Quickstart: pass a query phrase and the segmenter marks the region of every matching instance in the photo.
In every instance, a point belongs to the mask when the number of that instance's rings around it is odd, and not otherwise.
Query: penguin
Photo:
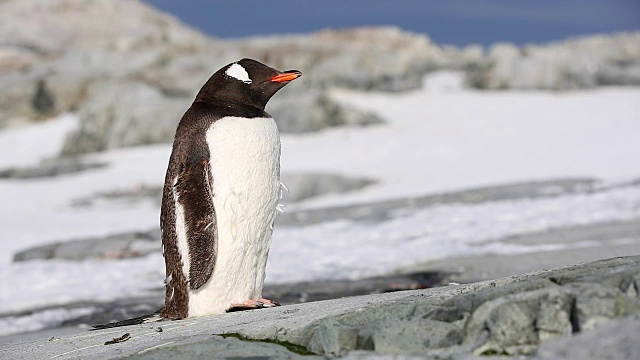
[[[287,84],[302,75],[298,70],[279,71],[255,60],[245,58],[225,66],[213,74],[200,90],[195,99],[178,124],[164,183],[160,221],[166,274],[165,285],[165,303],[159,315],[166,320],[225,313],[229,311],[277,306],[277,302],[262,298],[265,269],[281,192],[280,173],[280,142],[278,128],[273,118],[265,110],[266,104],[273,95]]]

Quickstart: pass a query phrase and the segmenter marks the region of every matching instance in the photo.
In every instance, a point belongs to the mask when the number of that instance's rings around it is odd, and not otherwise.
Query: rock
[[[0,47],[0,76],[7,73],[17,71],[21,71],[26,69],[33,65],[38,59],[38,55],[29,49],[16,46],[5,46]]]
[[[334,126],[360,126],[384,123],[384,120],[374,113],[361,110],[354,107],[342,104],[334,100],[323,91],[315,91],[311,90],[299,95],[279,96],[273,98],[268,105],[267,109],[277,122],[279,129],[283,132],[292,133],[311,132]]]
[[[27,261],[39,259],[44,260],[51,259],[74,260],[101,259],[115,259],[144,256],[154,252],[161,252],[161,247],[160,232],[158,228],[147,232],[140,232],[127,234],[111,235],[103,238],[83,239],[50,244],[37,247],[18,252],[14,256],[14,262]]]
[[[64,157],[43,161],[39,165],[32,167],[10,168],[0,170],[0,178],[15,179],[28,179],[50,177],[76,173],[89,170],[102,168],[107,165],[105,163],[93,162],[87,161],[83,159],[71,157]]]
[[[143,350],[127,358],[141,360],[145,359],[162,360],[170,360],[178,358],[191,359],[203,359],[218,358],[218,354],[225,354],[223,359],[285,359],[289,360],[302,359],[322,359],[322,357],[314,356],[306,356],[293,353],[286,348],[280,345],[267,343],[245,341],[232,337],[211,336],[207,338],[200,335],[200,341],[196,341],[184,339],[178,343],[173,342],[167,344],[161,348]],[[255,354],[260,354],[260,356],[255,356]]]
[[[531,359],[541,360],[545,359],[550,360],[562,359],[569,360],[598,360],[635,359],[640,353],[640,343],[637,339],[640,329],[640,316],[637,314],[606,323],[592,330],[579,333],[571,337],[542,344]]]
[[[569,290],[558,288],[546,288],[537,290],[502,297],[486,302],[473,312],[466,326],[466,336],[465,341],[476,346],[474,353],[478,355],[495,354],[529,354],[538,343],[559,337],[568,336],[572,334],[571,313],[571,307],[574,299]]]
[[[32,99],[32,106],[35,111],[43,116],[50,115],[54,112],[55,108],[55,99],[49,90],[46,85],[46,81],[42,79],[38,81],[36,91]]]
[[[355,328],[343,325],[332,319],[332,320],[320,322],[315,330],[307,347],[313,353],[333,356],[345,353],[356,348],[358,339],[358,332]]]
[[[636,359],[638,351],[637,333],[640,328],[640,314],[637,297],[628,295],[618,289],[620,284],[634,284],[640,273],[640,256],[605,260],[471,284],[346,298],[162,323],[163,333],[156,332],[157,324],[145,324],[79,334],[59,335],[57,340],[49,342],[50,332],[29,340],[19,337],[0,339],[4,357],[19,358],[24,354],[37,358],[66,357],[100,358],[113,356],[113,349],[101,344],[127,332],[132,340],[117,344],[118,356],[142,355],[157,358],[182,354],[199,355],[199,349],[217,349],[216,356],[247,356],[243,349],[252,351],[251,356],[272,356],[273,344],[283,345],[292,351],[277,356],[293,357],[303,350],[330,355],[343,354],[350,358],[378,358],[382,355],[405,358],[417,355],[428,358],[459,359],[476,358],[474,354],[492,355],[529,354],[534,359]],[[586,320],[600,318],[604,313],[607,320],[593,322],[594,330],[580,329],[580,315]],[[227,346],[219,347],[220,338],[211,334],[236,337],[240,341],[226,342]],[[582,300],[586,305],[580,310]],[[592,296],[599,298],[594,303]]]
[[[639,312],[640,310],[640,305],[635,297],[631,297],[617,288],[606,287],[597,283],[574,283],[567,286],[576,294],[575,313],[575,327],[579,330],[585,330],[592,329],[603,323],[615,318]]]
[[[403,353],[414,354],[421,354],[431,349],[455,346],[461,343],[463,338],[463,332],[460,326],[445,322],[421,319],[416,319],[406,322],[400,321],[387,323],[373,334],[371,338],[372,348],[375,352],[393,354]]]
[[[544,45],[529,45],[521,48],[505,43],[496,44],[491,47],[487,57],[474,65],[469,74],[469,82],[472,86],[483,89],[548,89],[557,90],[587,88],[604,85],[640,85],[640,33],[622,33],[609,36],[603,35],[587,36]]]
[[[68,137],[62,151],[62,155],[73,155],[100,151],[108,149],[143,144],[149,144],[163,142],[173,138],[177,124],[185,110],[186,100],[165,97],[159,89],[143,83],[113,80],[115,81],[96,82],[87,88],[87,99],[78,110],[78,116],[82,119],[79,130]]]
[[[328,96],[328,89],[335,87],[382,91],[403,91],[420,88],[424,74],[441,69],[454,69],[466,72],[466,81],[474,87],[486,89],[562,89],[585,88],[602,85],[640,85],[640,33],[592,36],[537,46],[516,47],[509,44],[497,44],[486,53],[478,44],[461,49],[436,45],[425,35],[410,33],[391,27],[326,30],[306,35],[272,36],[225,42],[210,38],[137,0],[109,1],[60,0],[45,2],[37,0],[9,0],[0,4],[0,78],[0,127],[24,124],[41,118],[65,112],[76,112],[82,123],[77,133],[69,138],[64,148],[64,154],[77,154],[127,146],[172,141],[176,125],[203,83],[221,66],[244,57],[251,57],[280,69],[296,68],[305,73],[303,77],[275,97],[267,109],[277,119],[281,132],[301,132],[314,131],[333,126],[378,124],[383,121],[380,117],[343,104]],[[46,88],[37,84],[46,80]]]
[[[304,87],[321,88],[335,86],[369,90],[398,91],[420,88],[422,75],[429,71],[443,66],[450,61],[440,47],[424,35],[409,33],[394,27],[364,27],[344,30],[324,30],[313,34],[278,37],[261,37],[233,43],[241,52],[257,59],[261,59],[278,68],[298,67],[304,74]]]

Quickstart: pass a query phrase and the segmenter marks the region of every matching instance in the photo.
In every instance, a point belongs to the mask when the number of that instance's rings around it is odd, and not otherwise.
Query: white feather
[[[272,118],[258,118],[250,119],[231,117],[226,117],[215,122],[207,132],[206,138],[211,154],[210,165],[213,182],[213,200],[216,213],[216,222],[218,237],[217,258],[212,276],[199,290],[189,292],[189,316],[197,316],[224,312],[233,303],[239,303],[249,300],[256,300],[261,297],[267,258],[271,241],[272,225],[275,219],[279,188],[279,172],[280,142],[276,125]]]
[[[288,192],[290,192],[288,188],[283,182],[279,181],[279,184],[281,187],[282,188]]]
[[[178,200],[178,194],[176,190],[176,186],[178,179],[177,175],[173,182],[173,193],[175,210],[176,218],[176,229],[177,243],[178,251],[181,257],[183,273],[188,280],[190,265],[189,248],[187,240],[185,218],[184,213],[184,209]]]
[[[241,81],[247,84],[253,83],[244,67],[236,63],[233,63],[225,72],[226,75]]]

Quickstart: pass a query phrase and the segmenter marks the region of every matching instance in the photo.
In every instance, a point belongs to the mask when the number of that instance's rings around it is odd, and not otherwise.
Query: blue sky
[[[437,42],[446,44],[463,45],[474,43],[489,44],[499,41],[508,41],[518,43],[543,42],[561,39],[570,36],[606,32],[640,30],[640,0],[468,0],[296,0],[237,0],[233,1],[203,0],[146,0],[151,4],[178,17],[184,22],[213,36],[224,38],[232,38],[261,35],[311,32],[325,28],[341,28],[370,25],[394,25],[409,31],[428,34]]]

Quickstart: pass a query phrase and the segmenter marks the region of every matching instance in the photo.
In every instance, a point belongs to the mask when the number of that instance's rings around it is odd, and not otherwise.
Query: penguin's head
[[[302,73],[296,70],[290,70],[282,72],[272,68],[253,59],[244,58],[244,59],[230,64],[217,71],[207,82],[200,91],[196,98],[196,101],[219,101],[252,106],[262,109],[264,109],[269,99],[279,90],[291,81],[299,77]]]

